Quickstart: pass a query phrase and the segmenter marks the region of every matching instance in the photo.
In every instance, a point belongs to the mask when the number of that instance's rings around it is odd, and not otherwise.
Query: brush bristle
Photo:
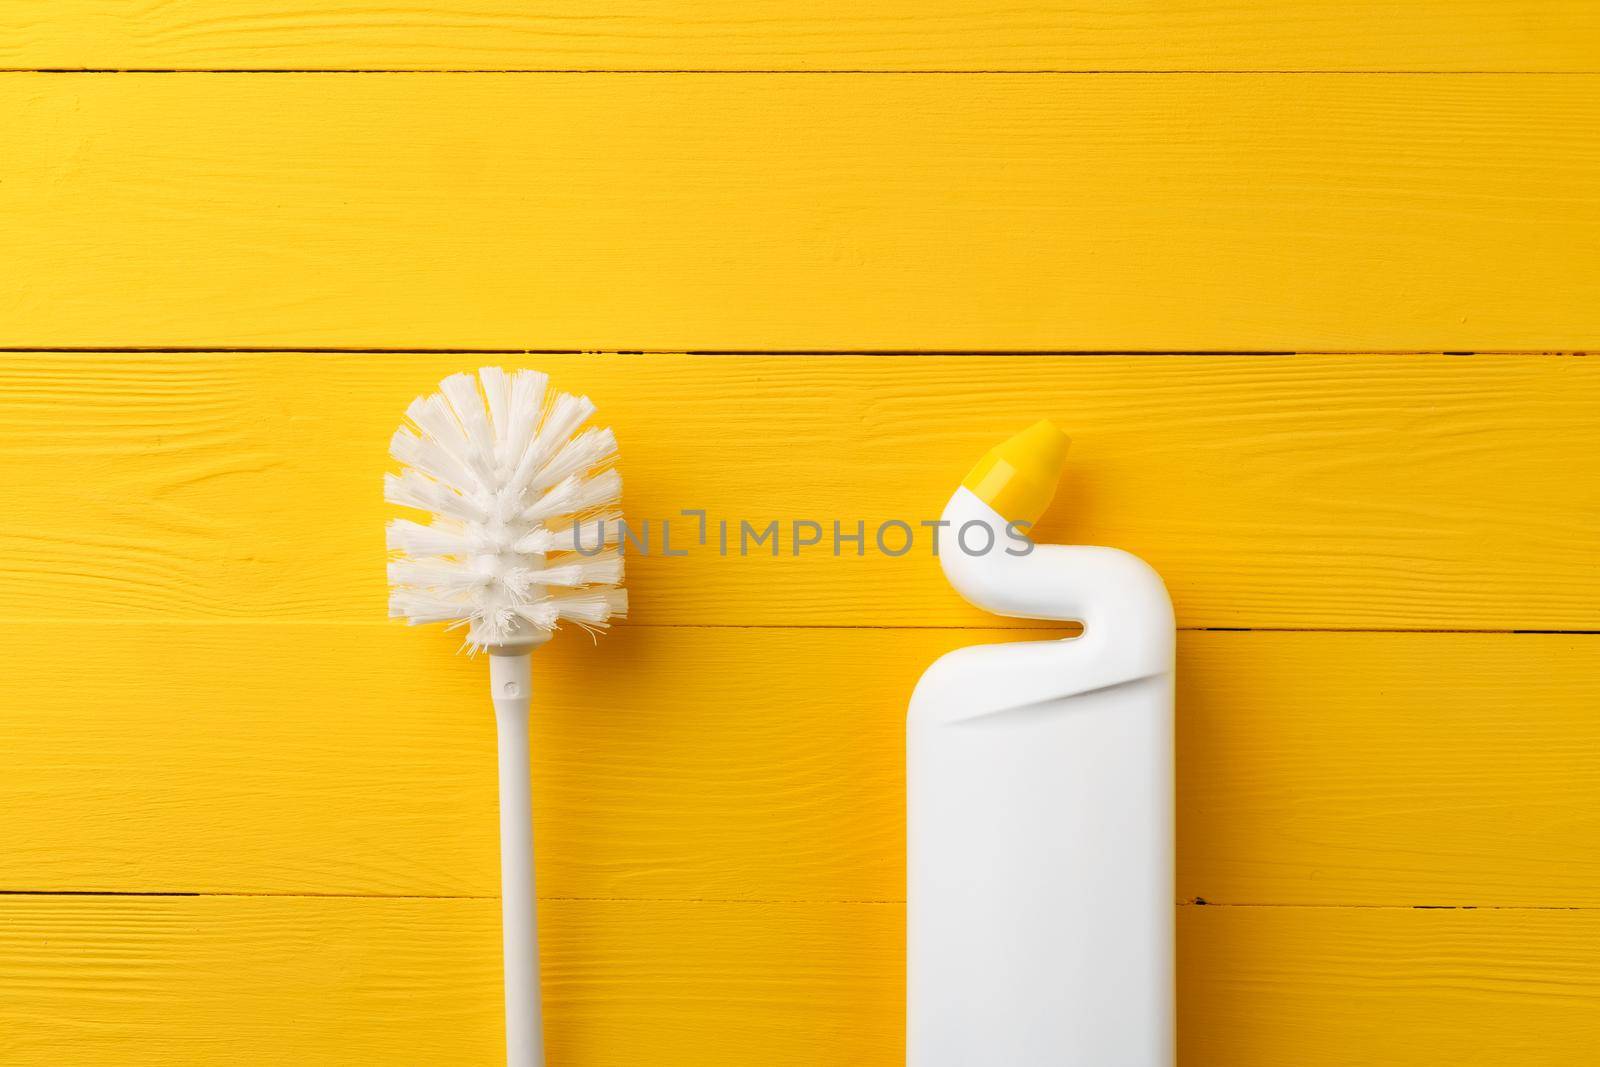
[[[402,471],[385,475],[385,498],[391,503],[429,513],[428,523],[395,518],[388,526],[390,614],[416,624],[443,622],[466,627],[468,648],[538,643],[565,621],[593,631],[626,614],[626,593],[619,587],[624,563],[617,544],[621,479],[613,466],[617,449],[610,429],[591,428],[578,432],[595,408],[588,398],[562,393],[546,399],[547,377],[540,372],[489,368],[444,379],[440,392],[414,401],[389,446]]]

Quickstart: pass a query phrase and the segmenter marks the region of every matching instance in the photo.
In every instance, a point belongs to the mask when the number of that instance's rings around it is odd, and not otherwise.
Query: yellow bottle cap
[[[1070,438],[1049,420],[1042,420],[989,450],[961,483],[1004,518],[1011,522],[1033,523],[1044,513],[1054,494],[1065,464]]]

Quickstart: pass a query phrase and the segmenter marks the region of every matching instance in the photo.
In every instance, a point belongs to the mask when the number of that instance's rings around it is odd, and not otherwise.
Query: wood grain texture
[[[1179,897],[1212,901],[1361,905],[1600,904],[1600,763],[1600,635],[1184,634],[1180,642],[1178,724]]]
[[[1600,343],[1590,310],[1600,283],[1600,75],[1438,76],[1093,75],[880,77],[865,75],[62,75],[0,74],[6,180],[0,186],[0,343],[7,347],[257,346],[602,350],[1401,350],[1586,349]]]
[[[883,522],[934,520],[968,468],[993,444],[1045,414],[1076,436],[1065,485],[1038,538],[1122,546],[1149,559],[1167,579],[1182,626],[1600,630],[1600,419],[1600,361],[1578,358],[1405,356],[990,358],[580,357],[42,354],[0,360],[0,485],[12,505],[0,532],[0,618],[372,620],[385,615],[382,474],[387,443],[407,403],[449,373],[490,361],[547,368],[560,386],[588,392],[619,436],[629,516],[656,524],[651,554],[633,553],[628,580],[636,623],[990,625],[997,621],[963,604],[940,575],[926,528],[912,553],[891,558],[872,543]],[[739,521],[783,524],[784,543],[737,555]],[[733,550],[721,557],[714,525],[704,547],[686,507],[732,523]],[[825,543],[793,556],[793,522],[820,522]],[[866,555],[832,541],[832,522],[845,534],[866,523]],[[689,555],[665,557],[659,522],[676,519],[673,549]]]
[[[497,891],[494,739],[482,663],[451,656],[454,639],[386,626],[10,625],[4,643],[30,669],[8,681],[0,738],[8,769],[0,780],[0,889],[493,895]],[[1600,636],[1222,633],[1183,633],[1179,644],[1178,897],[1220,903],[1600,906],[1600,656]],[[624,628],[598,646],[561,640],[539,654],[534,759],[540,893],[553,897],[864,901],[904,899],[903,712],[914,682],[927,663],[954,647],[1008,637],[1003,631]]]
[[[762,0],[627,0],[599,5],[553,0],[535,6],[491,0],[394,0],[377,6],[340,0],[231,0],[224,8],[199,0],[54,0],[6,12],[7,31],[0,39],[0,64],[12,67],[87,68],[497,69],[942,70],[1272,70],[1595,71],[1600,19],[1586,0],[1444,0],[1398,5],[1377,0],[1250,0],[1228,4],[1217,0],[1041,0],[1004,7],[972,0],[880,0],[870,5]]]
[[[498,1055],[499,999],[495,901],[443,899],[10,897],[0,907],[0,1059],[15,1067],[114,1064],[483,1064]],[[1179,1049],[1184,1067],[1346,1066],[1365,1062],[1406,1067],[1530,1067],[1585,1062],[1600,1036],[1600,917],[1591,911],[1233,908],[1186,907],[1179,911]],[[730,1063],[804,1067],[893,1064],[902,1058],[903,911],[898,905],[551,901],[541,909],[546,1015],[552,1062],[581,1067]]]
[[[10,898],[0,898],[0,1056],[9,1067],[62,1064],[168,1065],[173,1063],[482,1065],[501,1057],[499,905],[496,900],[220,897],[170,898]],[[551,1063],[616,1067],[639,1065],[890,1063],[901,1045],[901,906],[545,901],[540,910],[546,1029]]]
[[[1350,1067],[1357,1064],[1522,1067],[1587,1062],[1600,1042],[1600,953],[1600,914],[1590,911],[1241,908],[1188,908],[1179,909],[1179,1063],[1212,1067]]]
[[[202,1064],[492,1063],[501,1050],[498,901],[191,897],[75,897],[0,897],[0,1061],[13,1067]]]

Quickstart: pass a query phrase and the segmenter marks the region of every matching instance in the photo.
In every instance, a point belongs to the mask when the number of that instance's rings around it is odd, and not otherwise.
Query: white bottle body
[[[1169,1067],[1174,1061],[1173,924],[1173,619],[1165,590],[1150,567],[1117,549],[1039,545],[1028,556],[1006,556],[1005,521],[964,488],[944,512],[953,533],[973,521],[993,526],[998,534],[993,550],[975,558],[949,543],[940,555],[949,579],[968,600],[1001,614],[1083,621],[1081,638],[973,646],[947,654],[926,671],[911,701],[907,738],[908,838],[908,1064],[912,1067]]]

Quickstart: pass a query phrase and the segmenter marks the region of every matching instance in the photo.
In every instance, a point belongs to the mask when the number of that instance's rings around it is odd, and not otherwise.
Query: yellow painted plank
[[[202,891],[493,895],[497,889],[494,743],[482,663],[451,655],[452,640],[383,626],[147,626],[8,625],[2,634],[15,662],[0,718],[0,890]],[[1204,633],[1183,633],[1179,644],[1178,899],[1255,903],[1599,905],[1600,887],[1600,637],[1545,635]],[[1007,637],[1004,631],[626,628],[599,644],[565,638],[540,654],[534,762],[540,893],[557,897],[874,901],[903,899],[903,711],[921,668],[952,647]]]
[[[1207,634],[1182,634],[1179,665],[1178,890],[1181,899],[1314,904],[1600,904],[1600,728],[1600,635]]]
[[[1592,1061],[1600,1036],[1600,914],[1588,911],[1245,908],[1180,908],[1178,990],[1180,1063],[1188,1067],[1349,1067],[1356,1064],[1528,1067]]]
[[[250,897],[134,898],[0,898],[0,1060],[10,1067],[107,1064],[129,1067],[182,1063],[482,1065],[502,1057],[497,900]],[[901,1052],[901,906],[545,901],[540,912],[547,1041],[551,1063],[604,1067],[890,1063]]]
[[[498,901],[187,897],[0,897],[0,1061],[11,1066],[223,1064],[492,1063],[500,1053]]]
[[[374,620],[385,614],[380,476],[388,440],[408,401],[450,372],[489,361],[546,367],[560,386],[589,392],[619,436],[629,516],[654,527],[651,554],[633,553],[628,580],[636,623],[982,625],[995,621],[960,602],[939,573],[926,527],[909,555],[887,556],[873,542],[884,523],[933,521],[968,468],[993,442],[1046,414],[1076,435],[1067,480],[1039,537],[1123,546],[1148,558],[1166,577],[1182,626],[1600,630],[1600,418],[1600,362],[1587,358],[1402,356],[901,358],[32,354],[0,360],[0,481],[10,508],[0,532],[0,618]],[[782,543],[738,555],[739,522],[781,524]],[[714,524],[705,547],[692,543],[699,523],[681,509],[703,509],[732,529],[730,555],[721,556]],[[795,522],[818,522],[824,542],[793,555]],[[846,535],[865,524],[865,555],[843,541],[834,556],[833,523]],[[661,521],[676,520],[673,552],[665,556]],[[894,552],[903,534],[889,527],[885,543]]]
[[[694,0],[693,4],[640,0],[593,5],[561,0],[529,5],[490,0],[395,0],[378,6],[342,0],[231,0],[224,8],[199,0],[129,4],[126,0],[53,0],[8,11],[0,63],[12,67],[79,68],[503,69],[938,70],[1267,70],[1594,71],[1600,19],[1588,0],[1445,0],[1399,5],[1379,0],[1252,0],[1232,4],[1216,0],[1034,0],[1029,4],[1000,6],[972,0],[882,0],[866,6],[836,1],[804,5],[776,0]]]
[[[62,75],[0,74],[6,180],[0,186],[0,342],[7,346],[289,346],[648,350],[1452,350],[1589,348],[1597,341],[1591,310],[1600,275],[1600,75],[1439,76],[1087,75],[571,75]]]
[[[0,1059],[17,1067],[231,1062],[239,1064],[488,1063],[498,1054],[499,999],[495,901],[443,899],[10,897],[0,901]],[[1593,911],[1234,908],[1180,908],[1179,1048],[1184,1067],[1342,1067],[1354,1063],[1527,1067],[1586,1062],[1600,1036],[1600,920]],[[902,1058],[903,913],[899,905],[552,901],[541,907],[546,1016],[552,1061],[577,1067],[891,1064]]]

